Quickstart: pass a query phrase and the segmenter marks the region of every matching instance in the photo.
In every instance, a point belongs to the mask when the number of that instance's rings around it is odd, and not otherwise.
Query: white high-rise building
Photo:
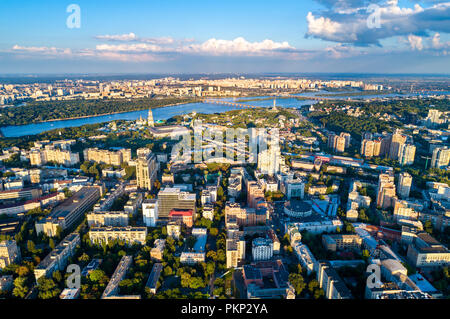
[[[138,187],[143,189],[152,190],[154,181],[156,180],[158,168],[158,164],[156,158],[157,157],[153,154],[150,153],[146,155],[139,155],[136,164],[136,179]]]
[[[444,168],[448,166],[450,161],[450,149],[446,147],[438,147],[433,150],[431,165],[431,167],[436,168],[440,168],[440,169]]]
[[[412,183],[412,177],[409,173],[405,172],[401,172],[403,173],[400,173],[397,187],[398,196],[403,199],[405,199],[409,197],[411,187]]]
[[[412,165],[414,162],[414,160],[416,148],[414,145],[410,144],[402,144],[400,148],[399,157],[399,161],[400,165]]]
[[[425,121],[426,126],[431,127],[441,124],[445,121],[444,120],[440,118],[443,113],[441,111],[434,109],[429,109],[428,115]]]
[[[273,130],[270,135],[266,136],[259,136],[260,140],[259,146],[261,147],[265,142],[267,146],[265,149],[258,151],[258,168],[262,174],[266,174],[270,176],[273,176],[281,171],[282,161],[280,148],[279,143],[279,138],[278,131]]]
[[[144,224],[148,227],[155,227],[158,219],[158,201],[155,199],[150,199],[148,200],[144,200],[143,205],[142,203],[143,219]]]

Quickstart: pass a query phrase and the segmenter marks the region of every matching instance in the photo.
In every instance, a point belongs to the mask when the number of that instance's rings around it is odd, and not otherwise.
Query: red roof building
[[[169,214],[169,221],[179,222],[189,228],[193,227],[193,210],[180,210],[172,209]]]

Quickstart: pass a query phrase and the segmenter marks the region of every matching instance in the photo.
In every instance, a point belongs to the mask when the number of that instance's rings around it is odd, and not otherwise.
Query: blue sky
[[[436,0],[410,1],[383,0],[379,1],[356,0],[236,1],[109,1],[55,0],[27,1],[1,0],[0,5],[0,73],[124,73],[259,72],[311,72],[450,73],[450,2]],[[68,15],[65,8],[72,3],[80,7],[81,27],[69,29],[66,25]],[[367,10],[370,4],[376,4],[380,19],[379,28],[368,28],[367,20],[374,11]]]

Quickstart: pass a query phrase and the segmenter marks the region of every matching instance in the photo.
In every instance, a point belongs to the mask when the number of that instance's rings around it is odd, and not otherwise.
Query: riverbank
[[[26,106],[0,109],[0,127],[14,126],[54,122],[69,120],[85,119],[94,116],[105,116],[129,112],[160,108],[180,104],[199,102],[199,98],[165,98],[119,99],[97,100],[84,100],[84,99],[65,101],[52,101],[31,103]]]
[[[105,116],[117,114],[122,114],[131,112],[147,110],[146,108],[141,108],[143,109],[136,109],[124,111],[113,112],[97,114],[85,115],[86,116],[73,117],[65,118],[53,119],[37,122],[25,124],[23,125],[34,124],[47,123],[52,122],[69,120],[73,120],[89,118],[99,116]],[[194,100],[195,101],[187,102],[183,102],[164,105],[150,108],[152,109],[156,109],[175,106],[193,103],[200,102],[202,101],[198,101]],[[8,127],[6,126],[0,126],[0,135],[1,133],[1,128],[4,127]]]

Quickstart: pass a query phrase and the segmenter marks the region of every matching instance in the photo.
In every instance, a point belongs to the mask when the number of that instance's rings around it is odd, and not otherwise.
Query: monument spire
[[[148,125],[153,127],[154,126],[154,122],[152,110],[150,107],[148,113],[148,117],[147,121]]]

